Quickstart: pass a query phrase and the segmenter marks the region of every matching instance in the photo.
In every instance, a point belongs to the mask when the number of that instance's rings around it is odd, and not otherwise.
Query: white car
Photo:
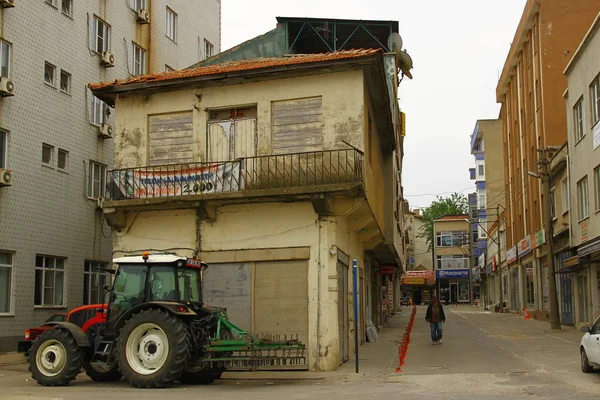
[[[585,333],[581,340],[580,347],[581,367],[583,372],[588,373],[593,372],[594,367],[600,368],[600,316],[591,328],[587,327],[581,329],[581,331]]]

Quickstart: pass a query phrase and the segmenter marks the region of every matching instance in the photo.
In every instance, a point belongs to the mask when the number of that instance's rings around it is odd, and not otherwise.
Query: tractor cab
[[[113,261],[119,266],[113,284],[110,290],[110,296],[107,320],[107,331],[113,331],[120,321],[127,317],[138,307],[153,302],[170,303],[184,311],[189,307],[193,310],[197,310],[202,307],[202,272],[208,265],[197,260],[170,254],[149,254],[145,252],[140,256],[131,256],[118,258]]]

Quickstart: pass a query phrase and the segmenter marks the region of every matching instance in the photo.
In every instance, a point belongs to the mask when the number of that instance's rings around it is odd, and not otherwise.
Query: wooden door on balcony
[[[207,134],[207,161],[211,162],[232,161],[237,159],[256,156],[257,152],[257,127],[256,108],[251,108],[219,110],[210,112]]]

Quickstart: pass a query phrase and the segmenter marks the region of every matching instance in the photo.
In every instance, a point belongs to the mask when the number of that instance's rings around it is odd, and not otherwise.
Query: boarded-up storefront
[[[240,327],[253,333],[261,335],[279,335],[283,337],[298,334],[299,340],[308,345],[308,263],[305,259],[295,261],[278,261],[243,263],[211,264],[204,274],[204,301],[207,305],[225,307],[231,320]]]
[[[149,131],[148,160],[150,166],[169,164],[179,164],[193,161],[193,137],[192,112],[177,113],[149,116]]]

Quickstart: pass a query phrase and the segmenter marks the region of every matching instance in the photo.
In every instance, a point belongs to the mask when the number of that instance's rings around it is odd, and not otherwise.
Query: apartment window
[[[594,80],[590,88],[592,111],[592,126],[600,119],[600,74]]]
[[[67,16],[72,17],[73,15],[73,0],[62,0],[62,13]]]
[[[165,64],[165,72],[170,72],[175,70],[174,68],[170,67],[170,66]]]
[[[444,232],[436,232],[436,247],[457,247],[468,244],[469,236],[467,232],[463,231],[448,231]]]
[[[46,3],[54,7],[56,7],[57,0],[45,0]]]
[[[106,122],[109,111],[108,105],[101,100],[95,96],[92,96],[92,124],[97,125],[101,125]]]
[[[55,73],[56,67],[53,65],[47,62],[45,62],[44,77],[44,82],[49,85],[53,87],[55,86]]]
[[[556,208],[556,204],[555,187],[553,187],[550,191],[550,213],[553,220],[557,218]]]
[[[0,314],[9,314],[12,310],[11,304],[12,296],[12,281],[13,259],[12,253],[0,251]]]
[[[0,168],[6,168],[7,166],[8,141],[7,133],[4,131],[0,130]]]
[[[0,39],[0,76],[5,77],[9,77],[10,50],[10,45],[6,42]]]
[[[48,166],[52,166],[53,160],[54,146],[49,145],[44,143],[42,146],[42,162],[43,164]]]
[[[104,286],[110,284],[111,280],[110,274],[106,272],[98,271],[98,268],[107,268],[107,263],[96,261],[85,261],[84,266],[84,292],[83,305],[100,304],[104,303]]]
[[[485,174],[484,175],[485,170],[484,165],[479,165],[478,168],[478,172],[479,176],[484,176]]]
[[[101,197],[104,192],[106,175],[107,168],[106,165],[98,163],[94,161],[90,161],[89,164],[88,189],[88,197],[92,199],[97,199]]]
[[[57,165],[58,169],[65,170],[67,169],[68,163],[68,151],[67,151],[63,149],[58,149],[57,156]]]
[[[132,60],[132,75],[142,75],[146,73],[146,51],[134,43],[132,43],[132,51],[133,55]]]
[[[34,304],[37,306],[64,306],[64,269],[65,259],[63,258],[39,255],[36,255],[35,276],[35,295]]]
[[[212,44],[208,41],[205,38],[204,41],[204,50],[205,58],[209,58],[213,56],[214,48]]]
[[[457,269],[468,268],[468,258],[462,255],[446,255],[442,256],[437,256],[437,270],[453,269]]]
[[[579,220],[583,220],[589,216],[589,202],[588,181],[587,176],[581,180],[577,184],[578,211]]]
[[[65,93],[70,94],[71,92],[71,74],[63,70],[61,70],[60,79],[60,90]]]
[[[146,0],[134,0],[134,9],[137,11],[144,9],[146,9]]]
[[[569,206],[570,202],[569,197],[569,191],[568,182],[567,178],[564,178],[561,182],[562,207],[562,210],[563,214],[569,211]]]
[[[94,16],[94,44],[93,50],[100,54],[106,51],[110,51],[110,39],[111,27],[107,23],[100,19]]]
[[[477,203],[478,209],[485,209],[487,205],[486,203],[487,199],[486,198],[486,194],[485,190],[479,190],[478,193],[478,205]]]
[[[583,97],[581,97],[575,105],[573,111],[574,127],[575,141],[577,142],[581,140],[585,134],[584,127],[584,122],[583,101]]]
[[[177,41],[177,17],[178,17],[176,13],[168,7],[166,9],[166,36],[175,42]]]
[[[595,202],[596,210],[600,212],[600,166],[599,166],[594,169],[595,193]]]

